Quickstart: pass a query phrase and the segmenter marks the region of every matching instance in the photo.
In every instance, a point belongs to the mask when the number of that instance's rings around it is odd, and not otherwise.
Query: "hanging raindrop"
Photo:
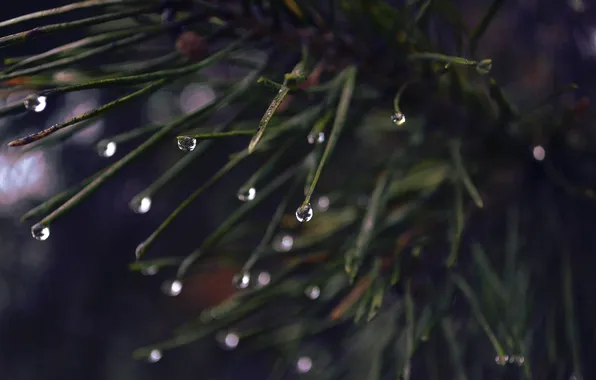
[[[297,219],[300,223],[307,222],[311,220],[314,214],[311,204],[309,203],[310,204],[303,205],[298,208],[295,214]]]
[[[38,223],[33,226],[32,225],[31,232],[32,236],[37,240],[44,241],[50,236],[50,230],[48,226],[44,225]]]
[[[488,59],[484,59],[477,63],[476,68],[476,70],[479,74],[484,75],[489,74],[492,68],[492,60]]]
[[[252,201],[256,196],[256,189],[252,187],[248,189],[242,189],[238,192],[237,196],[239,200],[244,202],[247,201]]]
[[[391,121],[396,125],[400,126],[402,125],[406,122],[406,118],[404,114],[402,112],[396,111],[391,117]]]
[[[147,213],[150,209],[152,204],[152,202],[151,198],[147,197],[143,197],[141,198],[134,198],[131,202],[131,206],[132,210],[136,213],[141,214]]]
[[[178,138],[178,146],[180,150],[187,152],[193,151],[196,148],[197,144],[197,140],[194,138],[187,136],[183,136]]]
[[[228,331],[226,332],[219,332],[216,337],[216,339],[221,345],[224,349],[231,350],[235,349],[238,346],[240,338],[239,337],[235,332]]]
[[[324,142],[325,140],[325,136],[324,132],[319,132],[315,134],[309,133],[307,136],[307,140],[309,144],[316,144],[314,143],[320,144]]]
[[[183,286],[181,281],[177,280],[172,280],[174,281],[166,281],[162,286],[163,292],[170,296],[175,296],[179,295],[181,291]]]
[[[306,288],[305,293],[307,297],[313,300],[318,299],[321,293],[321,291],[319,287],[317,286],[310,286]]]
[[[117,144],[113,141],[105,140],[99,141],[96,147],[98,154],[102,157],[108,158],[113,156],[116,153],[117,149]]]
[[[24,102],[23,102],[26,109],[30,111],[39,112],[43,111],[46,107],[47,103],[46,102],[47,98],[44,96],[40,96],[36,94],[31,94],[25,98]]]
[[[156,349],[155,349],[151,351],[148,357],[148,361],[151,363],[155,363],[162,359],[162,353],[160,350]]]
[[[291,250],[293,246],[294,242],[293,236],[289,235],[281,235],[283,236],[279,236],[274,240],[273,245],[274,250],[278,252],[287,252]]]
[[[508,355],[505,355],[501,356],[496,356],[495,359],[495,363],[499,365],[503,365],[507,364],[509,360],[509,356]]]
[[[233,283],[237,289],[247,289],[250,284],[250,280],[251,280],[249,272],[241,272],[243,273],[236,274],[233,279]]]

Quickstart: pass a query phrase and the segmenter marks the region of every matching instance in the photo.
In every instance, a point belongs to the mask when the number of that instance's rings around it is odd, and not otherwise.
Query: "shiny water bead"
[[[251,280],[249,272],[241,272],[243,273],[236,274],[233,278],[233,283],[236,288],[241,289],[247,289],[250,284],[250,280]]]
[[[196,147],[197,143],[197,139],[187,136],[183,136],[178,138],[178,146],[180,150],[187,152],[193,151]]]
[[[230,350],[234,349],[238,346],[240,338],[237,333],[236,333],[232,331],[224,331],[226,332],[221,332],[217,333],[216,338],[216,339],[224,349]]]
[[[161,360],[162,356],[163,356],[161,351],[157,349],[153,349],[149,354],[147,360],[151,363],[155,363]]]
[[[157,274],[159,269],[158,268],[158,267],[154,265],[150,265],[142,268],[141,271],[142,274],[147,276],[151,276]]]
[[[391,117],[391,121],[395,124],[399,126],[403,125],[406,121],[406,117],[405,116],[402,112],[396,111]]]
[[[291,250],[293,246],[294,242],[293,236],[289,235],[280,235],[274,239],[273,246],[274,250],[278,252],[287,252]]]
[[[509,360],[509,356],[508,355],[505,355],[501,356],[496,356],[495,359],[495,363],[499,365],[503,365],[507,364]]]
[[[108,158],[113,156],[116,153],[117,149],[117,144],[113,141],[106,140],[102,140],[97,144],[97,148],[98,154],[102,157]]]
[[[296,368],[297,372],[302,374],[310,372],[312,368],[313,364],[312,360],[310,357],[306,356],[301,356],[303,357],[299,357],[296,363]]]
[[[244,202],[247,201],[253,201],[256,196],[256,189],[252,187],[248,189],[242,189],[238,192],[237,196],[239,200]]]
[[[311,220],[314,214],[311,204],[309,202],[309,204],[301,206],[298,208],[295,214],[297,219],[300,223],[305,222],[307,222]]]
[[[152,203],[152,202],[151,198],[147,197],[143,197],[141,198],[136,198],[131,201],[131,206],[132,210],[136,213],[142,214],[146,213],[150,210]]]
[[[40,96],[36,94],[31,94],[25,98],[24,102],[23,102],[26,109],[30,111],[39,112],[43,111],[46,107],[47,103],[46,104],[47,98],[44,96]]]
[[[48,226],[44,225],[38,223],[31,227],[31,233],[33,237],[37,240],[43,241],[47,239],[50,235],[50,230]]]
[[[325,136],[324,132],[318,132],[316,135],[314,134],[309,133],[307,136],[307,140],[309,144],[313,144],[316,143],[320,144],[324,142],[325,140]]]
[[[306,288],[305,293],[305,295],[309,298],[313,300],[318,299],[321,293],[321,291],[319,287],[313,285]]]
[[[180,294],[183,286],[181,281],[177,280],[172,280],[174,281],[167,281],[162,285],[162,289],[164,293],[170,296],[176,296]]]
[[[487,59],[479,61],[476,66],[476,70],[479,74],[484,75],[489,74],[492,68],[492,60],[488,59]]]

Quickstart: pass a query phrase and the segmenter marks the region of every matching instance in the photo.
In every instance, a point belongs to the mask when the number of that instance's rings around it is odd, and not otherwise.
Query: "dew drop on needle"
[[[197,144],[197,140],[195,138],[187,136],[182,136],[177,139],[178,141],[178,148],[183,151],[188,152],[192,151],[196,148]]]

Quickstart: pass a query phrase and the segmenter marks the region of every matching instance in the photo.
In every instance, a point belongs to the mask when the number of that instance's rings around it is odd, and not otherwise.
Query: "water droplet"
[[[520,355],[516,355],[518,356],[515,356],[514,360],[517,365],[522,366],[525,361],[525,360],[524,356]]]
[[[424,333],[421,337],[421,341],[425,342],[429,341],[429,335],[427,331],[426,333]]]
[[[326,196],[322,196],[317,199],[316,204],[317,210],[322,212],[327,211],[330,205],[330,199]]]
[[[239,289],[247,289],[250,284],[250,280],[251,280],[249,272],[241,272],[243,273],[236,274],[233,279],[233,284]]]
[[[298,358],[298,359],[296,363],[296,369],[298,373],[308,373],[312,368],[313,363],[311,358],[306,356],[305,356]]]
[[[151,363],[155,363],[162,359],[162,353],[161,351],[157,349],[154,349],[149,353],[148,360]]]
[[[132,200],[130,205],[132,209],[135,213],[143,214],[148,212],[151,208],[152,202],[151,198],[147,197],[144,197],[140,198],[135,198]]]
[[[306,288],[305,293],[307,297],[313,300],[314,300],[320,297],[321,291],[319,287],[314,285]]]
[[[274,241],[273,246],[274,250],[275,250],[279,252],[287,252],[291,250],[293,246],[294,242],[293,236],[289,235],[279,235]]]
[[[540,145],[538,145],[533,148],[532,153],[535,160],[539,161],[543,161],[546,153],[544,147]]]
[[[234,349],[238,346],[240,338],[239,337],[237,333],[230,331],[226,331],[228,332],[219,332],[216,337],[217,340],[221,345],[224,349],[230,350]]]
[[[256,189],[252,187],[248,189],[245,189],[247,190],[242,189],[238,192],[237,196],[240,201],[252,201],[256,196]]]
[[[181,281],[177,280],[172,280],[174,281],[166,281],[162,286],[164,293],[170,296],[176,296],[180,294],[183,286]]]
[[[45,241],[50,235],[50,230],[48,226],[44,225],[38,223],[31,227],[31,233],[34,238],[41,241]]]
[[[502,356],[496,356],[495,359],[495,363],[499,365],[505,365],[509,361],[509,357],[508,355],[504,355]]]
[[[180,150],[187,152],[193,151],[196,147],[197,143],[197,139],[187,136],[183,136],[178,138],[178,146]]]
[[[117,145],[115,142],[107,140],[102,140],[97,144],[96,148],[98,152],[98,154],[102,157],[108,158],[113,156],[116,153],[117,149]]]
[[[24,103],[25,108],[30,111],[39,112],[43,111],[46,107],[47,103],[46,104],[47,98],[44,96],[40,96],[36,94],[31,94],[25,98]]]
[[[492,60],[488,59],[484,59],[477,63],[476,70],[479,74],[484,75],[489,74],[492,68]]]
[[[325,136],[324,132],[318,132],[316,135],[314,134],[309,133],[307,136],[307,141],[310,143],[308,144],[313,144],[315,143],[320,144],[324,142],[325,140]]]
[[[267,272],[260,272],[257,278],[257,282],[260,287],[261,287],[265,286],[269,284],[271,280],[271,275]]]
[[[406,117],[405,116],[402,112],[396,111],[391,117],[391,121],[395,124],[399,126],[403,125],[406,121]]]
[[[150,276],[157,274],[159,269],[158,268],[156,265],[151,265],[144,267],[140,270],[143,275]]]
[[[301,206],[298,208],[295,214],[297,219],[300,223],[310,221],[312,218],[314,213],[311,205],[309,202],[309,204]]]

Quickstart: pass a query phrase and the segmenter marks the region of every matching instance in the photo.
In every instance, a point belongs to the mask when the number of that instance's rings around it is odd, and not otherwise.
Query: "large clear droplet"
[[[287,235],[283,235],[277,236],[274,240],[273,245],[273,249],[277,251],[278,252],[287,252],[291,250],[293,246],[294,242],[293,236],[285,234]]]
[[[309,133],[307,136],[307,140],[309,143],[310,144],[316,144],[314,143],[320,144],[324,142],[325,140],[325,136],[324,132],[319,132],[315,134]]]
[[[233,279],[233,283],[237,289],[247,289],[250,284],[250,280],[251,280],[249,272],[241,272],[243,273],[236,274]]]
[[[488,59],[484,59],[477,63],[476,70],[479,74],[484,75],[489,74],[492,68],[492,60]]]
[[[402,112],[396,111],[391,117],[391,121],[395,124],[399,126],[403,125],[406,121],[406,117],[405,116]]]
[[[296,363],[296,368],[297,372],[302,374],[307,373],[311,371],[313,365],[312,360],[310,357],[306,356],[301,356],[303,357],[299,357]]]
[[[98,142],[97,147],[98,154],[102,157],[108,158],[113,156],[116,153],[117,149],[117,144],[113,141],[105,140],[101,140],[103,141]]]
[[[33,226],[32,225],[31,232],[32,236],[36,239],[41,241],[45,241],[50,235],[50,230],[48,226],[44,225],[38,223]]]
[[[251,201],[255,199],[256,195],[256,189],[252,187],[248,189],[242,189],[238,192],[237,196],[239,200],[244,202],[247,201]]]
[[[152,349],[148,356],[148,361],[151,363],[155,363],[161,360],[162,356],[163,356],[161,351],[157,349],[154,349],[153,351]]]
[[[131,202],[131,206],[132,210],[136,213],[142,214],[146,213],[150,210],[152,203],[152,202],[151,198],[147,197],[143,197],[141,198],[134,198]]]
[[[196,148],[197,144],[197,140],[194,138],[187,136],[183,136],[178,138],[178,146],[180,150],[187,152],[193,151]]]
[[[309,204],[301,206],[298,208],[295,214],[297,219],[300,223],[307,222],[311,220],[314,214],[311,204],[309,202]]]
[[[43,111],[46,107],[47,103],[46,102],[47,98],[44,96],[40,96],[36,94],[31,94],[25,98],[24,103],[25,108],[30,111],[39,112]]]
[[[170,296],[176,296],[180,294],[183,286],[181,281],[177,280],[172,280],[174,281],[166,281],[162,286],[164,293]]]
[[[321,293],[321,291],[319,287],[313,285],[306,288],[305,293],[305,295],[309,298],[313,300],[318,299]]]
[[[237,333],[230,331],[223,331],[225,332],[220,332],[216,334],[216,339],[224,349],[231,350],[237,348],[240,338]]]

